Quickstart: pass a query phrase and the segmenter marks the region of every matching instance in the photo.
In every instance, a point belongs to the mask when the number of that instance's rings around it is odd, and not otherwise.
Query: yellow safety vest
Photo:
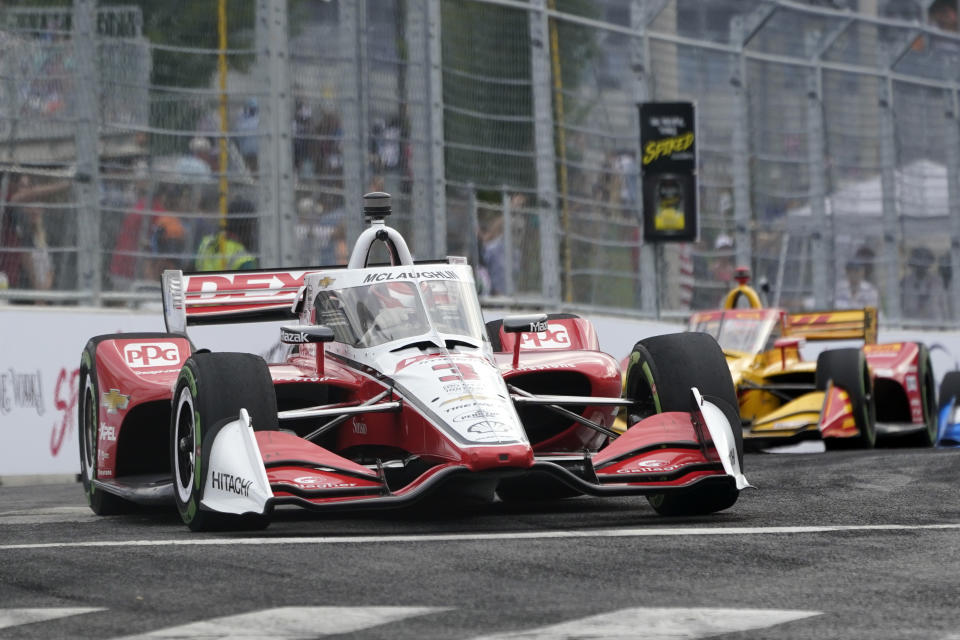
[[[224,238],[224,254],[219,253],[219,234],[210,234],[203,239],[198,250],[196,261],[196,270],[201,271],[216,271],[252,269],[257,268],[257,258],[250,254],[241,243],[228,238]]]

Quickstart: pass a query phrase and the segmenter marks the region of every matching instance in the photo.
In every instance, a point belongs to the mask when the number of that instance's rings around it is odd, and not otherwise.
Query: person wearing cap
[[[861,258],[855,257],[845,263],[845,277],[838,282],[836,287],[834,307],[838,309],[861,309],[867,307],[879,308],[879,293],[875,286],[867,280],[867,272],[868,266],[865,260]]]
[[[939,274],[931,268],[936,264],[933,252],[925,246],[917,246],[910,251],[907,263],[908,273],[901,281],[901,310],[904,317],[928,320],[944,320],[948,316],[946,292]]]
[[[258,265],[256,256],[249,252],[247,247],[252,245],[254,220],[248,215],[256,212],[253,204],[246,200],[238,199],[231,202],[228,207],[226,227],[223,231],[205,236],[199,246],[196,259],[196,270],[201,271],[215,271],[256,269]]]
[[[711,270],[711,274],[714,281],[725,286],[729,285],[733,282],[735,270],[733,256],[734,243],[732,238],[726,234],[719,234],[715,240],[714,247],[716,253],[713,259]]]

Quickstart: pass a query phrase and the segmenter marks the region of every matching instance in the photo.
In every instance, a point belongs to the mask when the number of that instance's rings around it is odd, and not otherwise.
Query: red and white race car
[[[616,359],[600,351],[592,323],[570,314],[512,316],[484,325],[471,268],[461,259],[414,263],[403,237],[383,222],[390,209],[387,193],[364,196],[371,225],[361,234],[346,267],[187,274],[168,270],[163,276],[166,333],[104,335],[90,339],[82,354],[79,413],[82,480],[90,506],[98,514],[118,513],[133,503],[175,503],[185,523],[193,530],[264,527],[275,506],[292,505],[320,510],[400,507],[430,495],[460,498],[522,500],[582,495],[644,495],[661,514],[702,514],[729,508],[748,484],[742,472],[742,445],[735,391],[721,348],[707,334],[683,333],[640,340],[630,355],[626,399],[621,392],[621,373]],[[283,363],[268,363],[257,355],[198,350],[186,333],[188,325],[286,318],[300,321],[280,329],[280,338],[292,351]],[[620,408],[626,406],[629,428],[620,436],[611,427]],[[391,264],[369,266],[371,251],[384,247]]]

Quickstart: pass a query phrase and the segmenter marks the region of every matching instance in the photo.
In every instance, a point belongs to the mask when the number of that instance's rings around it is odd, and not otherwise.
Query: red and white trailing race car
[[[624,400],[617,360],[601,351],[591,322],[568,314],[512,316],[484,325],[471,269],[462,259],[415,264],[401,235],[384,224],[390,196],[375,192],[364,197],[371,226],[360,235],[347,267],[188,274],[168,270],[163,276],[166,333],[104,335],[90,339],[82,354],[79,413],[82,480],[91,508],[99,515],[120,512],[131,503],[174,503],[191,530],[265,527],[275,505],[293,505],[320,510],[398,507],[430,495],[511,500],[581,495],[644,495],[661,514],[702,514],[729,508],[748,484],[741,471],[742,443],[734,388],[722,351],[711,336],[692,332],[640,340],[631,355]],[[186,333],[187,325],[299,317],[279,332],[292,351],[283,363],[267,363],[258,355],[197,350]],[[610,429],[621,406],[627,408],[629,428],[621,436]],[[369,267],[371,250],[383,246],[391,264]]]

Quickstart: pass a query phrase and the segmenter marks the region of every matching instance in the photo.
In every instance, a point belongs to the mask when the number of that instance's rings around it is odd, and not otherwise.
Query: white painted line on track
[[[25,525],[40,524],[102,522],[102,518],[91,512],[89,507],[43,507],[31,509],[0,511],[0,526],[9,525]]]
[[[960,523],[905,525],[898,524],[876,525],[793,526],[773,527],[649,528],[509,532],[368,536],[250,537],[199,537],[153,540],[104,540],[14,544],[0,545],[0,550],[45,549],[91,547],[216,546],[259,545],[405,543],[438,542],[464,542],[494,540],[525,540],[595,538],[664,537],[735,535],[739,536],[762,535],[784,535],[844,532],[882,532],[940,530],[960,530]]]
[[[127,636],[114,640],[191,639],[218,640],[222,639],[267,638],[274,640],[309,640],[325,635],[347,634],[417,616],[450,610],[446,607],[283,607],[209,619],[188,624],[152,631],[145,634]]]
[[[12,608],[8,609],[0,609],[0,629],[45,621],[105,610],[101,608]]]
[[[606,640],[633,640],[641,636],[644,640],[693,640],[717,635],[765,628],[822,614],[818,611],[786,610],[696,608],[647,608],[639,607],[623,609],[538,628],[476,637],[471,640],[554,640],[560,638],[602,638]]]

